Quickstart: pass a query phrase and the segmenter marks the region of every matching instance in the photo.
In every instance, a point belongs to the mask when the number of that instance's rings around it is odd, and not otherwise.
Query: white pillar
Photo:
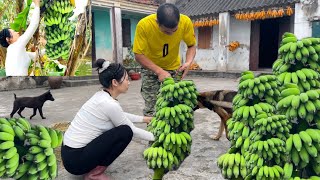
[[[115,2],[114,7],[112,7],[110,11],[111,25],[112,42],[113,56],[113,60],[118,63],[123,63],[123,55],[122,36],[122,21],[121,14],[120,3],[116,3]]]
[[[224,72],[227,71],[228,55],[228,48],[226,47],[229,43],[229,39],[230,23],[230,14],[229,12],[219,13],[219,44],[218,48],[219,50],[218,67],[217,69]]]
[[[302,4],[300,3],[296,3],[295,6],[295,11],[294,28],[294,33],[297,37],[299,39],[306,37],[311,37],[312,35],[312,27],[310,21],[308,21],[307,16],[306,17],[302,8]]]

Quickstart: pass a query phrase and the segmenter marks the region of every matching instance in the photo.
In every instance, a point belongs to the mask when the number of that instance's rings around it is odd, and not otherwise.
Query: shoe
[[[106,166],[97,166],[88,173],[84,175],[84,180],[110,180],[110,178],[104,173],[107,168]]]

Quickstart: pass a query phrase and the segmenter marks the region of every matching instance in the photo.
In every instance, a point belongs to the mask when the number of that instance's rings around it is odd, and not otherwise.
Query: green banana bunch
[[[22,165],[24,168],[20,168],[23,170],[17,172],[16,176],[23,178],[23,177],[32,179],[33,178],[43,179],[54,178],[57,176],[57,162],[56,157],[54,153],[54,148],[61,146],[63,138],[63,132],[59,131],[49,128],[47,128],[41,125],[37,125],[29,131],[26,135],[26,141],[30,146],[30,147],[26,156],[28,165]],[[25,168],[25,166],[28,166],[28,168]],[[22,169],[27,169],[26,171]]]
[[[283,72],[279,75],[277,77],[280,84],[282,85],[290,83],[296,84],[301,92],[307,91],[313,88],[319,88],[319,83],[317,83],[319,80],[319,73],[313,69],[303,68],[293,72]]]
[[[194,81],[189,81],[185,80],[177,82],[176,83],[172,77],[165,79],[162,85],[160,90],[159,97],[162,97],[163,99],[164,100],[160,99],[159,102],[160,103],[165,100],[166,101],[171,101],[172,99],[176,99],[191,107],[192,108],[194,108],[197,104],[197,97],[198,93],[193,82]]]
[[[297,88],[287,88],[289,89],[285,89],[281,92],[283,99],[280,100],[277,105],[277,109],[285,111],[285,113],[288,119],[293,119],[300,118],[305,119],[308,123],[312,123],[316,116],[317,111],[320,109],[319,92],[316,90],[310,90],[302,93],[301,94]],[[286,95],[286,97],[283,96]]]
[[[259,97],[260,99],[266,96],[266,95],[271,96],[272,96],[276,93],[274,92],[276,91],[272,90],[277,88],[276,76],[272,75],[262,75],[258,77],[254,78],[253,73],[252,74],[248,73],[249,74],[246,74],[241,77],[242,81],[240,79],[239,88],[239,94],[243,95],[242,96],[242,99],[245,98],[253,99],[255,97]],[[242,106],[242,103],[240,103],[240,98],[232,103],[238,107]],[[275,100],[271,99],[269,99],[271,104],[275,103]]]
[[[256,153],[262,155],[260,156],[267,160],[276,159],[280,160],[280,153],[284,152],[285,151],[284,144],[285,146],[285,142],[279,138],[269,138],[271,139],[263,140],[265,141],[259,140],[254,142],[250,145],[248,145],[247,151],[250,153]]]
[[[63,132],[55,130],[39,125],[32,128],[30,124],[25,118],[12,118],[10,119],[0,118],[0,154],[2,158],[0,160],[0,177],[11,177],[15,179],[54,179],[57,175],[57,163],[53,148],[60,146],[62,144]],[[23,156],[19,154],[23,152]]]
[[[287,120],[285,115],[273,115],[265,118],[257,119],[254,123],[254,129],[256,129],[257,130],[259,134],[270,134],[274,135],[277,133],[289,134],[291,127],[288,120]]]
[[[309,65],[312,69],[317,70],[319,66],[316,62],[318,61],[319,57],[320,47],[318,38],[304,38],[298,41],[296,37],[284,37],[281,44],[278,52],[279,54],[278,60],[274,63],[272,68],[276,75],[278,75],[284,72],[286,72],[290,69],[298,70],[301,66]],[[296,68],[295,65],[299,65]]]
[[[19,139],[19,135],[16,133],[22,133],[23,136],[24,131],[20,126],[24,127],[20,122],[24,121],[23,120],[13,119],[8,120],[4,118],[0,118],[0,154],[2,158],[1,157],[0,164],[0,177],[13,177],[14,174],[19,164],[19,160],[20,156],[19,156],[17,148],[15,147],[16,143],[15,144],[15,139]],[[21,130],[20,132],[16,131],[17,129]],[[19,125],[15,124],[19,122]]]
[[[218,167],[222,169],[222,174],[224,177],[229,179],[240,178],[240,177],[245,178],[247,175],[246,161],[244,157],[239,153],[234,153],[236,154],[230,153],[232,154],[227,153],[222,155],[218,158],[218,159],[217,163]]]
[[[228,124],[230,125],[227,125],[228,130],[230,128],[228,136],[229,140],[235,140],[230,142],[232,142],[232,144],[238,142],[237,145],[238,143],[237,147],[242,145],[242,141],[244,141],[244,139],[248,138],[250,133],[250,127],[245,125],[243,122],[236,121],[232,122]]]
[[[250,71],[246,71],[242,72],[238,88],[238,94],[232,99],[233,111],[232,116],[226,123],[228,131],[228,138],[231,142],[231,146],[227,153],[218,158],[218,166],[221,170],[223,177],[230,179],[242,179],[239,175],[236,167],[236,173],[233,172],[233,166],[229,168],[229,159],[231,165],[235,164],[235,154],[239,154],[238,156],[244,157],[247,174],[243,179],[302,179],[304,169],[312,165],[311,173],[306,175],[312,176],[308,179],[319,179],[319,177],[311,175],[320,175],[320,157],[318,153],[320,149],[320,129],[320,82],[319,78],[320,66],[319,62],[320,46],[320,38],[309,38],[298,39],[293,33],[284,33],[278,52],[278,57],[272,66],[273,74],[268,77],[261,76],[255,77],[254,73]]]
[[[294,162],[296,166],[298,166],[300,161],[306,162],[305,163],[305,164],[309,163],[309,159],[312,158],[316,158],[318,155],[318,143],[320,139],[319,129],[306,129],[305,131],[301,131],[297,134],[291,134],[289,138],[287,139],[286,144],[286,152],[287,154],[291,154],[293,161]]]
[[[46,53],[49,58],[54,60],[62,57],[62,59],[68,59],[70,51],[70,48],[74,32],[74,25],[68,19],[72,14],[73,7],[69,1],[65,0],[61,1],[59,0],[55,0],[51,3],[46,4],[46,9],[44,17],[44,21],[46,25],[45,30],[47,43],[46,46]]]
[[[235,120],[240,120],[244,119],[245,120],[251,117],[254,118],[255,118],[257,114],[265,112],[267,113],[271,113],[275,111],[275,107],[267,103],[260,102],[260,103],[255,104],[252,106],[245,106],[245,105],[238,108],[233,111],[232,118]]]
[[[148,147],[143,153],[144,158],[148,161],[147,162],[148,167],[153,169],[158,168],[167,168],[171,170],[174,165],[174,156],[170,151],[166,151],[164,148],[160,147]]]
[[[275,166],[270,166],[254,167],[251,173],[252,178],[254,175],[256,178],[257,179],[279,179],[279,180],[283,178],[284,171],[283,168],[277,165],[273,165]]]
[[[190,133],[194,127],[193,120],[194,117],[193,112],[193,108],[198,104],[197,100],[198,92],[193,81],[185,80],[177,80],[171,77],[167,78],[166,77],[160,87],[155,107],[156,112],[155,116],[147,127],[148,130],[153,133],[155,137],[155,141],[150,147],[145,150],[143,154],[149,168],[157,170],[161,168],[169,170],[179,167],[180,163],[190,154],[192,140]]]

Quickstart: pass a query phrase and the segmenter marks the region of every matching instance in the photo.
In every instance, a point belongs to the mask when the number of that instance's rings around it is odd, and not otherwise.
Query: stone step
[[[93,75],[89,76],[70,76],[66,77],[65,75],[64,79],[69,80],[87,80],[94,79],[98,79],[98,75]]]
[[[69,79],[63,80],[63,86],[66,87],[73,87],[82,86],[95,85],[99,85],[100,83],[98,78],[94,79],[85,79],[71,80]]]
[[[237,71],[221,72],[215,71],[197,70],[191,70],[188,72],[188,76],[199,76],[203,77],[218,78],[236,78],[234,79],[241,77],[241,71]],[[265,74],[272,74],[272,73],[271,69],[270,71],[253,71],[256,77],[257,76]]]

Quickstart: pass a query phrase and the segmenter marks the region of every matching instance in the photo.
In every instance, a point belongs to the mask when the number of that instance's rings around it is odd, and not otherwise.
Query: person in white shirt
[[[28,27],[23,35],[21,35],[13,30],[8,28],[6,28],[0,31],[0,43],[2,46],[7,48],[7,53],[6,57],[5,66],[6,76],[28,76],[28,70],[31,60],[31,59],[35,59],[35,52],[26,52],[26,46],[39,26],[40,16],[40,0],[33,0],[35,7]]]
[[[108,178],[104,173],[106,169],[124,150],[134,137],[148,141],[155,141],[154,134],[134,126],[133,122],[142,122],[149,123],[152,117],[134,115],[124,112],[116,98],[121,94],[127,92],[129,85],[128,75],[125,69],[121,64],[115,63],[111,63],[102,59],[98,59],[97,62],[100,83],[103,86],[103,90],[96,92],[80,109],[66,131],[64,135],[63,145],[61,151],[62,160],[65,168],[69,173],[76,175],[84,175],[84,179],[89,180],[107,180]]]

